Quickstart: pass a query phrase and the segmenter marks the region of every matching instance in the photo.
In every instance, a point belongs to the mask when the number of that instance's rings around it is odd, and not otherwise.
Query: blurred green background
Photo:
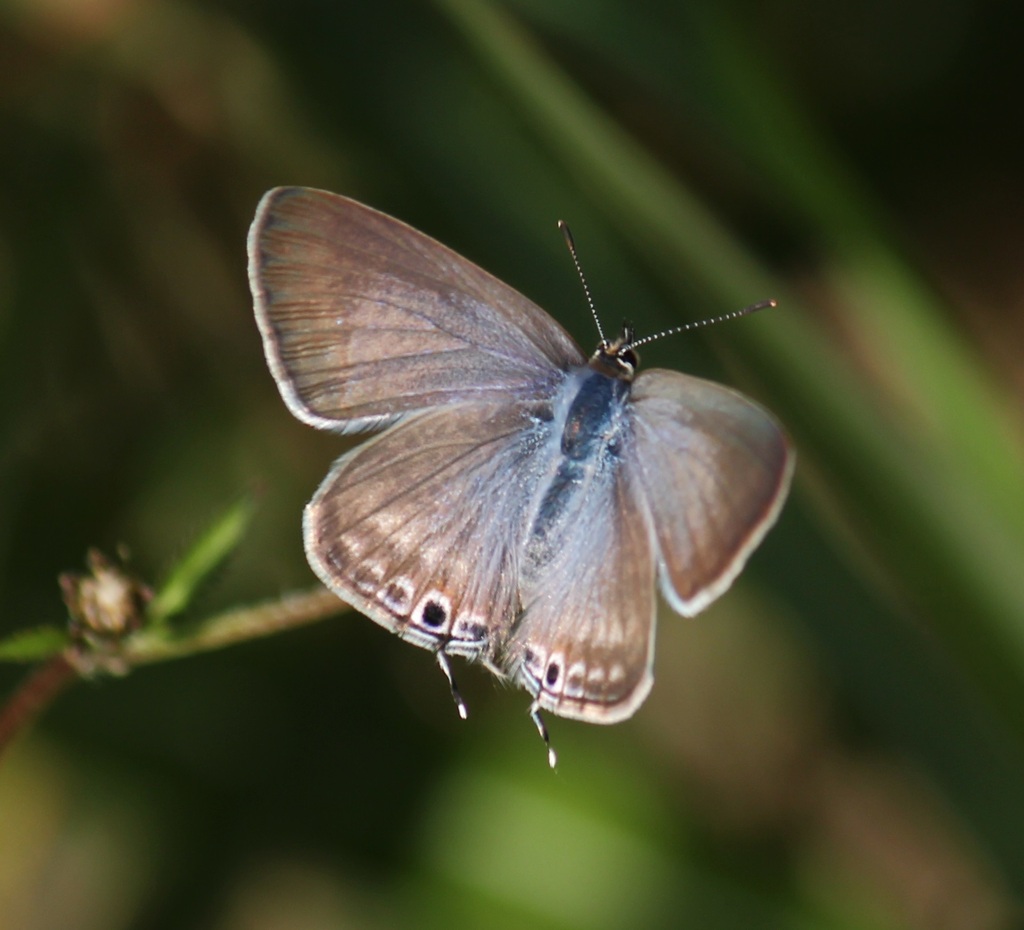
[[[76,686],[0,764],[0,930],[163,928],[262,930],[395,927],[1004,928],[1021,926],[1024,895],[1024,476],[1020,414],[1024,392],[1024,139],[1014,129],[1024,77],[1014,5],[980,0],[880,3],[553,0],[336,3],[307,0],[6,0],[0,7],[0,640],[28,626],[65,623],[56,575],[82,567],[87,547],[129,547],[132,571],[158,582],[215,516],[245,491],[260,504],[244,542],[190,609],[198,617],[312,584],[300,544],[300,509],[345,443],[302,426],[285,411],[264,364],[245,279],[244,235],[260,194],[278,183],[320,186],[361,199],[439,238],[546,306],[588,349],[596,337],[555,221],[568,220],[607,328],[628,317],[642,333],[776,296],[778,311],[646,348],[643,361],[726,380],[765,402],[791,430],[800,454],[795,495],[735,589],[699,619],[661,618],[654,693],[633,721],[610,729],[549,720],[561,765],[552,775],[525,713],[527,701],[478,671],[456,668],[471,714],[462,724],[431,659],[353,614],[276,637]],[[0,663],[1,693],[11,693],[27,668]]]

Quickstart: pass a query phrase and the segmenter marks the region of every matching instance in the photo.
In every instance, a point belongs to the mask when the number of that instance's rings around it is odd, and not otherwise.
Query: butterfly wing
[[[632,385],[631,404],[634,441],[628,449],[627,469],[641,489],[657,544],[661,590],[674,610],[685,616],[695,615],[725,591],[775,520],[787,495],[795,458],[783,430],[764,409],[729,388],[672,371],[655,369],[642,372]]]
[[[280,188],[268,192],[259,205],[248,239],[250,283],[267,359],[287,405],[298,418],[320,428],[348,431],[382,425],[409,412],[466,400],[482,401],[537,395],[556,383],[565,368],[583,361],[582,353],[565,331],[545,312],[516,291],[437,242],[394,219],[341,196],[307,188]]]
[[[384,627],[415,644],[435,651],[489,661],[519,612],[518,557],[528,507],[538,480],[536,452],[551,424],[532,416],[528,404],[467,402],[412,415],[340,458],[305,510],[304,529],[307,558],[324,584]]]
[[[575,494],[575,505],[562,515],[553,537],[545,541],[545,557],[531,566],[528,561],[521,574],[522,610],[501,658],[504,672],[534,696],[538,706],[560,716],[595,723],[611,724],[629,718],[642,703],[651,689],[655,622],[655,550],[638,488],[614,457],[605,458]]]

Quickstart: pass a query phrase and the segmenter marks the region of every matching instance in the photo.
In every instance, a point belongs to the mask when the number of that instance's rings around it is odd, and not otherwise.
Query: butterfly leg
[[[436,660],[448,683],[451,695],[456,706],[459,715],[461,719],[466,720],[468,716],[468,710],[466,705],[459,692],[453,676],[447,656],[444,652],[439,650],[436,654]]]
[[[544,742],[547,750],[549,767],[553,770],[557,767],[557,755],[551,744],[547,727],[540,713],[540,705],[538,701],[534,701],[530,706],[529,715],[536,727],[540,736]]]

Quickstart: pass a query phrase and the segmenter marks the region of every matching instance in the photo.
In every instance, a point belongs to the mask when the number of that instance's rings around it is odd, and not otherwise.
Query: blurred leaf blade
[[[240,499],[215,520],[176,564],[155,594],[147,610],[150,625],[159,626],[186,609],[200,585],[215,571],[240,543],[254,513],[254,502],[246,495]]]
[[[51,657],[69,645],[68,634],[56,627],[43,626],[16,632],[0,642],[0,661],[6,661],[24,663],[39,661]]]

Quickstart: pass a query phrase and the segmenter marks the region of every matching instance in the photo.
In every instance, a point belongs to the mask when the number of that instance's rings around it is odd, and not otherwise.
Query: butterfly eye
[[[591,367],[611,377],[628,383],[632,381],[639,362],[638,355],[628,342],[625,334],[613,342],[602,339],[590,360]]]

